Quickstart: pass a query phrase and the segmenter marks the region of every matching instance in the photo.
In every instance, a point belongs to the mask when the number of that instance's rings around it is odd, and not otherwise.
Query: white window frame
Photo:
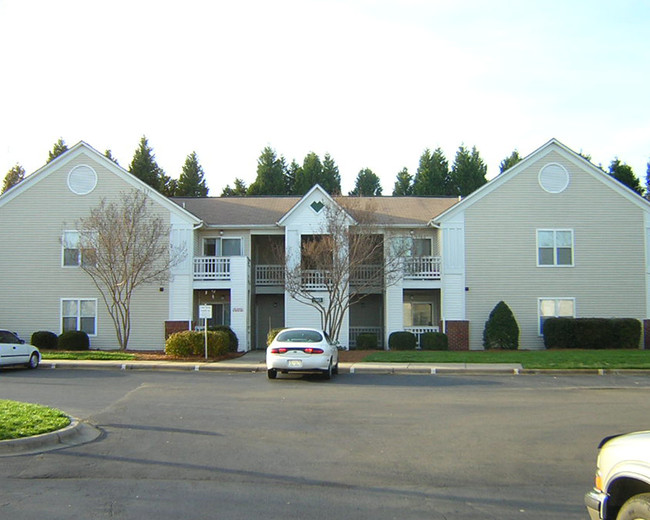
[[[63,268],[78,268],[84,265],[84,250],[81,246],[81,233],[77,230],[64,230],[61,239],[62,248],[61,255],[61,264]],[[66,250],[72,251],[76,251],[76,259],[75,263],[70,263],[66,264]],[[95,237],[96,233],[94,233],[92,243],[96,243]]]
[[[574,267],[575,263],[575,238],[573,229],[561,229],[541,228],[536,230],[536,259],[537,267],[548,268],[561,268]],[[546,264],[540,263],[540,248],[542,247],[540,244],[540,232],[553,232],[553,263]],[[569,264],[558,264],[558,249],[559,249],[565,246],[558,246],[557,234],[561,232],[564,233],[570,233],[571,239],[571,259]]]
[[[538,327],[538,336],[543,336],[543,325],[542,318],[561,317],[576,317],[576,297],[542,297],[538,298],[537,307],[538,321],[537,319]],[[560,314],[558,311],[560,302],[565,302],[569,300],[572,304],[573,313],[570,315]],[[553,315],[542,316],[542,302],[548,302],[550,301],[554,302],[554,311]]]
[[[232,256],[243,256],[243,237],[217,236],[219,237],[204,237],[202,240],[202,252],[204,256],[209,256],[205,254],[205,248],[207,240],[214,240],[215,242],[216,251],[215,257],[223,257],[223,247],[222,240],[239,240],[239,255],[229,255]]]
[[[64,327],[63,322],[64,318],[76,317],[76,330],[82,330],[80,326],[81,324],[81,319],[85,316],[81,316],[81,302],[94,302],[94,331],[92,334],[88,333],[88,337],[96,337],[98,329],[98,298],[61,298],[60,303],[60,318],[59,322],[61,335],[64,331]],[[64,302],[71,302],[69,301],[77,302],[77,308],[75,316],[69,315],[64,315]]]

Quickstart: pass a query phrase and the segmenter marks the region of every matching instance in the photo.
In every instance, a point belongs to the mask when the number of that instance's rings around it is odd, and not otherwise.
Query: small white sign
[[[210,305],[200,305],[199,308],[199,318],[202,319],[212,319],[212,306]]]

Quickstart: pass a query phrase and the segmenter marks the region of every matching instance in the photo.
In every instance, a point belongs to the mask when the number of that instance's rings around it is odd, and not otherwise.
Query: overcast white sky
[[[593,161],[606,167],[616,155],[631,166],[644,183],[650,152],[650,2],[643,0],[447,0],[176,0],[0,0],[0,176],[18,162],[30,173],[41,167],[59,136],[71,147],[82,139],[103,153],[108,148],[126,169],[142,135],[146,135],[160,165],[168,175],[177,178],[187,155],[196,150],[213,196],[238,177],[253,183],[259,154],[268,144],[290,162],[314,150],[321,158],[328,151],[339,166],[344,193],[352,189],[359,169],[369,167],[381,178],[384,194],[391,194],[397,172],[406,166],[414,175],[423,149],[442,147],[451,165],[459,145],[476,146],[488,166],[488,178],[497,175],[499,163],[516,148],[524,156],[554,137],[576,151],[592,154]]]

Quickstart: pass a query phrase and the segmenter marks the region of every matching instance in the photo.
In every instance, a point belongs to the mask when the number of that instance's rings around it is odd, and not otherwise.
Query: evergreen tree
[[[232,188],[228,185],[224,188],[222,192],[221,197],[225,197],[246,196],[248,192],[248,188],[243,180],[239,178],[235,178],[234,183],[234,188]]]
[[[328,153],[326,153],[323,160],[322,179],[319,184],[331,195],[337,195],[341,193],[341,179],[338,167],[334,161]]]
[[[442,196],[453,195],[455,191],[452,187],[448,163],[442,150],[438,148],[431,154],[430,149],[426,149],[421,156],[418,168],[413,183],[413,194],[420,196]]]
[[[295,189],[296,179],[300,174],[301,167],[294,158],[285,173],[285,178],[286,194],[292,195],[296,193]]]
[[[650,198],[650,162],[647,163],[646,180],[646,198]]]
[[[643,189],[639,180],[634,173],[632,167],[620,161],[617,156],[611,163],[609,167],[609,174],[617,180],[643,197]]]
[[[468,195],[486,183],[487,183],[486,175],[487,171],[487,167],[481,158],[475,146],[470,152],[464,145],[461,145],[458,150],[452,167],[451,176],[452,181],[455,188],[455,194],[464,197]]]
[[[4,193],[16,185],[20,182],[25,178],[25,171],[23,167],[17,164],[9,170],[4,179],[2,193]]]
[[[369,168],[366,168],[359,171],[358,175],[355,182],[355,187],[353,191],[349,192],[349,196],[381,196],[382,190],[379,177]]]
[[[105,157],[112,161],[116,164],[119,164],[116,158],[112,155],[112,151],[109,149],[107,149],[104,154]]]
[[[257,173],[257,178],[250,186],[248,190],[248,195],[282,195],[286,194],[285,165],[285,161],[283,157],[278,158],[275,151],[270,146],[264,148],[258,160]]]
[[[515,165],[522,160],[516,148],[511,154],[511,155],[504,159],[500,164],[500,173],[502,173]]]
[[[46,164],[50,162],[68,150],[67,146],[62,138],[59,138],[57,142],[54,144],[53,149],[49,152],[48,157]]]
[[[295,181],[295,195],[304,195],[316,184],[320,184],[323,180],[322,176],[323,170],[323,166],[318,155],[311,151],[305,158],[301,169],[297,173]]]
[[[405,166],[397,175],[392,195],[395,196],[408,196],[413,195],[413,176],[409,173],[407,168]]]
[[[197,155],[194,150],[186,159],[179,177],[175,196],[194,197],[204,197],[208,195],[208,188],[205,181],[203,169],[199,163]]]
[[[504,349],[517,350],[519,346],[519,340],[520,330],[515,317],[508,305],[504,302],[500,301],[491,312],[488,319],[485,324],[483,335],[483,345],[486,350],[491,349]]]
[[[155,156],[151,147],[149,146],[147,138],[143,136],[140,141],[139,145],[135,152],[128,171],[150,186],[158,191],[163,192],[166,186],[171,180],[157,164],[155,160]]]

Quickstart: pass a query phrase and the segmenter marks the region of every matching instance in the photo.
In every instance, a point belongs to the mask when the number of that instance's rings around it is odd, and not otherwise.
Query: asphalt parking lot
[[[317,377],[292,377],[270,381],[260,372],[222,372],[40,369],[0,371],[0,398],[42,403],[59,408],[97,428],[101,435],[92,442],[39,454],[3,457],[0,466],[0,513],[7,518],[217,518],[374,518],[550,518],[586,519],[582,496],[592,483],[597,442],[607,434],[647,428],[649,377],[642,375],[423,375],[343,374],[326,383]]]

